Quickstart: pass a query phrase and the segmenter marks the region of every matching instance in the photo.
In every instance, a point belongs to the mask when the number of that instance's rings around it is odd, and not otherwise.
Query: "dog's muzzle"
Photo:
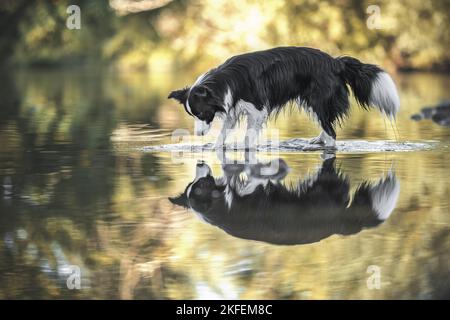
[[[197,119],[195,119],[195,134],[199,136],[201,135],[205,135],[209,132],[211,125],[211,124],[212,123],[208,124],[204,121]]]
[[[208,165],[201,161],[202,162],[198,162],[196,168],[196,180],[200,179],[212,174],[210,167]]]

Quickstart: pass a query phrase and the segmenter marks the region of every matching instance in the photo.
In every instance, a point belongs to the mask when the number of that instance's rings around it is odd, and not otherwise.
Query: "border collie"
[[[286,184],[281,182],[288,173],[288,165],[280,158],[276,166],[272,163],[251,165],[245,164],[223,165],[224,176],[217,178],[213,177],[209,166],[203,163],[197,165],[195,180],[189,183],[181,195],[168,199],[174,204],[191,209],[205,222],[218,227],[234,237],[276,244],[291,245],[317,242],[334,234],[347,235],[355,234],[366,228],[376,227],[388,219],[395,207],[400,193],[400,185],[392,171],[376,183],[364,182],[358,185],[352,196],[349,180],[334,166],[335,158],[331,158],[323,162],[322,167],[313,175],[295,184]],[[279,168],[268,175],[261,172],[268,168]],[[246,172],[247,179],[243,179],[243,172]]]
[[[347,116],[349,111],[348,84],[352,90],[359,105],[366,109],[374,107],[393,120],[399,109],[400,102],[395,84],[390,76],[376,65],[363,63],[354,58],[346,56],[335,58],[317,49],[302,47],[278,47],[272,49],[238,55],[231,58],[221,65],[201,75],[192,86],[171,92],[168,97],[178,100],[184,107],[187,113],[195,118],[195,134],[204,136],[209,131],[212,121],[217,117],[223,118],[223,126],[216,143],[216,148],[224,148],[227,136],[235,126],[240,117],[246,115],[247,119],[246,147],[255,148],[258,134],[269,116],[278,114],[288,103],[294,103],[301,107],[314,117],[323,129],[317,138],[311,139],[310,143],[334,147],[336,137],[335,126]]]

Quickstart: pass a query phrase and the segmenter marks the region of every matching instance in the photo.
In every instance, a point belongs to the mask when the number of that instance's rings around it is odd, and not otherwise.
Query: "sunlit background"
[[[0,5],[0,298],[191,299],[202,298],[241,299],[420,299],[450,297],[450,242],[449,157],[450,129],[426,120],[415,122],[409,118],[423,107],[449,98],[450,37],[448,31],[449,1],[315,1],[250,1],[246,0],[188,1],[167,0],[47,1],[5,0]],[[238,53],[274,47],[278,45],[299,45],[319,48],[333,55],[351,54],[364,61],[378,64],[391,72],[399,88],[402,104],[397,121],[399,138],[376,112],[365,113],[353,105],[351,117],[338,131],[338,139],[433,141],[437,145],[432,151],[337,154],[336,166],[349,178],[353,190],[363,181],[376,181],[393,167],[402,187],[396,209],[383,225],[349,236],[334,235],[317,243],[292,246],[280,246],[236,238],[201,220],[192,211],[173,206],[167,198],[181,193],[193,178],[197,160],[202,159],[211,164],[215,177],[222,174],[214,153],[186,154],[184,163],[174,163],[169,152],[142,152],[141,147],[171,142],[171,131],[181,128],[193,131],[192,119],[175,102],[165,99],[170,91],[193,82],[199,74]],[[284,114],[268,128],[279,128],[281,139],[315,136],[320,130],[303,113]],[[292,168],[284,183],[293,184],[314,173],[322,162],[319,153],[287,153],[278,155]],[[378,265],[381,271],[381,289],[367,288],[367,267]],[[67,29],[68,6],[75,4],[80,7],[81,29]],[[66,281],[74,264],[81,269],[81,289],[68,289]]]

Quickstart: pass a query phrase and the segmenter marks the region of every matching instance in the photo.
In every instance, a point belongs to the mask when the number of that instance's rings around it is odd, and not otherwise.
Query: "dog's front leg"
[[[224,119],[223,125],[215,144],[215,148],[216,150],[225,148],[225,144],[228,134],[231,134],[236,124],[236,118],[230,115],[227,115]]]
[[[263,126],[267,119],[267,112],[264,110],[261,111],[247,114],[247,129],[244,142],[246,150],[256,150],[258,139]]]

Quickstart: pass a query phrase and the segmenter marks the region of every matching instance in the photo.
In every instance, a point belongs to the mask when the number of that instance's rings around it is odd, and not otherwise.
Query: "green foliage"
[[[2,42],[8,44],[3,54],[14,54],[13,58],[18,63],[45,64],[65,64],[94,61],[106,63],[113,62],[121,67],[166,69],[170,67],[181,67],[195,62],[200,67],[220,62],[225,58],[239,52],[261,49],[279,45],[297,45],[317,47],[335,55],[350,54],[394,68],[447,69],[450,61],[448,50],[450,43],[447,25],[450,13],[448,0],[377,1],[380,10],[379,29],[372,29],[367,26],[367,21],[372,14],[368,9],[371,1],[289,0],[282,1],[226,0],[205,1],[197,0],[175,0],[160,8],[121,16],[110,8],[107,1],[74,1],[63,0],[58,2],[48,1],[35,1],[23,6],[26,1],[7,1],[0,5],[0,14],[4,21],[12,21],[2,32]],[[66,7],[72,3],[81,7],[82,30],[70,30],[64,26],[67,18]]]

